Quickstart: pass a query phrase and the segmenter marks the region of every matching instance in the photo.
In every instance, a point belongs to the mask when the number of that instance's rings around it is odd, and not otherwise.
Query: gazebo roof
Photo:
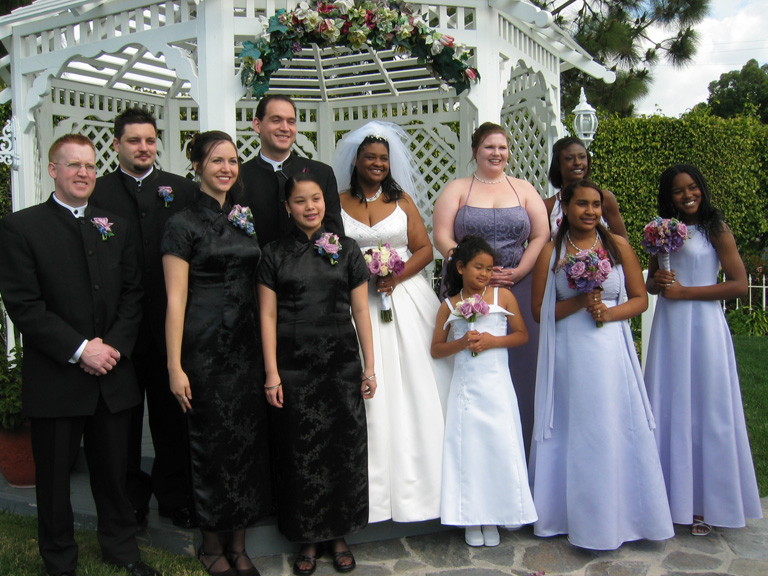
[[[12,52],[14,28],[23,40],[17,47],[23,46],[27,56],[71,49],[79,45],[129,36],[137,41],[88,56],[73,52],[59,73],[59,77],[84,84],[125,91],[144,91],[171,98],[195,98],[194,88],[188,79],[179,77],[175,68],[168,65],[168,58],[183,58],[196,63],[198,43],[193,25],[187,38],[183,34],[169,43],[177,54],[152,53],[151,43],[142,40],[143,32],[161,29],[175,23],[193,23],[197,3],[190,0],[155,2],[136,0],[38,0],[0,18],[0,38]],[[300,99],[321,100],[402,94],[414,90],[439,89],[439,82],[412,58],[399,57],[392,50],[352,52],[345,48],[335,50],[304,47],[290,63],[273,76],[270,90],[287,94]],[[523,0],[491,0],[486,4],[506,14],[516,30],[521,31],[560,59],[560,71],[574,67],[610,82],[614,74],[597,63],[564,31],[555,25],[550,14],[540,10]],[[465,2],[466,6],[439,6],[419,5],[415,7],[430,24],[455,35],[459,41],[473,47],[485,37],[478,29],[475,7],[483,3]],[[267,3],[256,0],[235,0],[235,44],[233,50],[237,69],[242,42],[253,39],[259,31],[256,18],[263,15]],[[0,75],[10,86],[12,77],[9,71],[11,56],[6,56],[0,63]],[[11,93],[8,89],[0,97],[1,101],[8,101]],[[23,45],[34,41],[36,46]]]

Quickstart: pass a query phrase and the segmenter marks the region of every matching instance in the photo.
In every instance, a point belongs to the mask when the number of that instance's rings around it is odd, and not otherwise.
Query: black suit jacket
[[[143,309],[144,315],[136,352],[142,352],[152,347],[160,353],[165,354],[165,319],[167,302],[160,245],[166,221],[173,214],[192,204],[198,191],[198,186],[194,181],[156,169],[145,179],[139,192],[135,180],[118,169],[97,179],[95,190],[89,201],[91,205],[105,209],[126,219],[131,226],[139,248],[138,256],[141,269],[144,292]],[[159,186],[171,186],[174,198],[167,207],[158,192]]]
[[[25,414],[32,417],[68,417],[94,414],[100,393],[112,413],[136,406],[141,398],[130,358],[140,325],[142,292],[132,232],[126,221],[111,213],[88,206],[85,217],[77,218],[51,198],[47,202],[13,213],[0,220],[0,291],[10,318],[22,333],[24,342],[22,403]],[[83,341],[96,337],[116,348],[122,357],[115,368],[103,376],[91,376],[69,361]],[[107,217],[112,223],[113,236],[105,240],[90,220],[94,217]]]
[[[271,242],[287,235],[294,227],[284,207],[283,189],[286,179],[303,172],[310,172],[319,179],[325,200],[326,210],[324,226],[327,231],[340,235],[344,235],[340,201],[335,176],[331,167],[323,163],[291,154],[283,163],[282,171],[285,176],[275,173],[274,168],[258,156],[242,165],[240,179],[243,185],[243,197],[240,203],[249,206],[253,212],[255,228],[260,246],[264,247]]]

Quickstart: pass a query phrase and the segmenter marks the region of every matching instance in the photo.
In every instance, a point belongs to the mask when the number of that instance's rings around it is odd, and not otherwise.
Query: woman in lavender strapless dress
[[[520,409],[526,456],[529,451],[533,425],[533,411],[538,339],[538,326],[533,320],[531,312],[531,271],[541,250],[549,239],[549,227],[545,205],[539,194],[530,183],[504,175],[509,156],[509,142],[503,127],[492,123],[483,123],[472,136],[472,149],[477,168],[473,175],[450,182],[441,193],[435,205],[433,223],[435,245],[445,258],[461,238],[470,234],[484,238],[501,257],[490,285],[510,288],[518,301],[529,335],[528,344],[509,350],[509,366]]]

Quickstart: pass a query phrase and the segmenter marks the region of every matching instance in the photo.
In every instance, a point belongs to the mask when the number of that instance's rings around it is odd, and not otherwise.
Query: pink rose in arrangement
[[[338,252],[342,250],[342,246],[337,235],[332,233],[323,233],[315,243],[317,250],[320,255],[324,255],[328,257],[332,266],[338,263],[339,256]]]
[[[582,261],[576,261],[571,268],[571,274],[575,277],[579,277],[583,276],[586,270],[586,264]]]
[[[583,250],[575,254],[567,254],[558,264],[558,268],[565,271],[569,287],[583,293],[590,293],[597,289],[602,289],[602,285],[609,275],[612,269],[611,263],[605,250],[599,248],[595,250]],[[596,327],[602,327],[603,323],[597,320]]]
[[[372,276],[379,277],[384,277],[390,274],[398,276],[404,272],[405,264],[395,249],[394,251],[388,243],[381,244],[377,247],[366,250],[363,255],[369,271]],[[393,318],[391,306],[391,296],[385,293],[381,293],[381,313],[380,317],[383,322],[391,322]]]
[[[102,237],[102,240],[106,241],[110,237],[115,236],[111,229],[113,223],[109,222],[108,218],[104,217],[94,217],[91,221],[94,227],[97,228]]]

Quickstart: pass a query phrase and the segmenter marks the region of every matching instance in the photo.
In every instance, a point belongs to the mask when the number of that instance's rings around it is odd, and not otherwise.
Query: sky
[[[734,70],[740,70],[749,59],[754,58],[760,65],[768,63],[768,0],[712,0],[708,17],[695,27],[700,39],[693,65],[680,69],[663,63],[652,67],[654,83],[648,96],[636,104],[636,114],[661,114],[666,116],[677,117],[701,102],[706,102],[709,95],[708,86],[710,82],[718,80],[721,74]]]

